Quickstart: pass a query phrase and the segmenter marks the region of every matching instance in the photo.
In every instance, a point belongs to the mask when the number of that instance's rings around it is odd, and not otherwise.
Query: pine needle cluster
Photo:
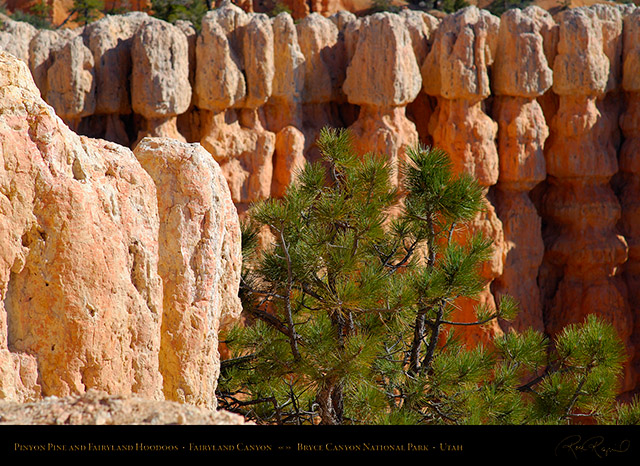
[[[317,143],[323,157],[320,163],[306,165],[282,199],[268,199],[254,204],[243,227],[244,262],[241,289],[245,322],[222,335],[232,355],[222,363],[218,389],[219,407],[237,412],[261,424],[559,424],[580,421],[583,417],[602,422],[638,422],[638,403],[618,408],[614,399],[625,353],[611,326],[592,316],[580,325],[570,326],[552,342],[536,331],[510,332],[494,340],[490,348],[465,346],[455,335],[459,326],[482,326],[496,319],[511,319],[517,312],[517,302],[506,296],[493,308],[478,306],[475,322],[455,321],[456,302],[461,298],[473,298],[486,286],[478,271],[491,254],[492,242],[478,234],[461,240],[454,231],[469,222],[484,208],[484,191],[470,175],[456,175],[448,155],[439,149],[419,146],[409,150],[400,174],[404,184],[399,190],[390,182],[393,169],[384,157],[370,153],[360,157],[352,149],[348,130],[323,129]]]

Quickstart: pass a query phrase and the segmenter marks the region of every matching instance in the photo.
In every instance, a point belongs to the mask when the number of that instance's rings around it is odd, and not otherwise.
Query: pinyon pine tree
[[[456,301],[461,298],[473,298],[485,286],[478,269],[491,253],[491,242],[479,235],[469,236],[465,242],[457,242],[455,233],[483,209],[483,189],[468,175],[455,176],[446,152],[419,146],[407,152],[407,162],[400,168],[403,185],[397,190],[390,181],[393,169],[382,156],[370,154],[360,157],[352,151],[348,131],[324,129],[317,142],[323,162],[307,165],[282,199],[267,199],[253,205],[243,229],[244,267],[241,286],[245,323],[222,336],[232,355],[223,362],[218,391],[219,407],[240,413],[257,422],[279,424],[400,424],[569,423],[584,416],[604,422],[635,422],[639,417],[638,404],[617,409],[614,400],[624,354],[613,327],[595,318],[567,328],[553,343],[537,332],[509,333],[492,341],[491,348],[468,348],[455,337],[459,326],[481,326],[496,319],[511,319],[517,311],[516,303],[506,296],[495,309],[478,306],[476,322],[455,321]]]

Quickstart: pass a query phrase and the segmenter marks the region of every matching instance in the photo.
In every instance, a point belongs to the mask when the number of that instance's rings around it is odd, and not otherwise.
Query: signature
[[[573,435],[567,437],[556,446],[555,453],[557,457],[562,452],[572,454],[575,459],[581,454],[592,454],[599,458],[604,458],[612,454],[625,453],[630,449],[630,440],[623,440],[616,444],[605,444],[605,440],[603,436],[594,436],[583,440],[582,436],[578,435]]]

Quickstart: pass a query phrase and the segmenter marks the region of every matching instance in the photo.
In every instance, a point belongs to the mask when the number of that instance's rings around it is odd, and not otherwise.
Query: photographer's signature
[[[556,447],[555,452],[556,456],[563,454],[569,454],[576,458],[584,454],[594,455],[598,458],[605,458],[612,455],[624,453],[630,450],[630,440],[622,440],[616,443],[612,443],[606,442],[604,436],[595,436],[584,438],[580,435],[573,435],[565,438]]]

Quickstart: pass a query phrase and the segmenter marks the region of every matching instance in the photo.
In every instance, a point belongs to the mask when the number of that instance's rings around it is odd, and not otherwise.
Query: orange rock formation
[[[47,396],[67,396],[93,389],[113,394],[179,400],[214,408],[219,357],[217,353],[217,330],[239,315],[240,232],[237,213],[219,166],[203,148],[169,139],[143,139],[135,154],[118,144],[74,134],[42,99],[25,63],[0,51],[0,228],[0,398],[24,402]],[[69,102],[83,101],[84,93],[70,93]],[[74,38],[66,44],[76,47]]]

